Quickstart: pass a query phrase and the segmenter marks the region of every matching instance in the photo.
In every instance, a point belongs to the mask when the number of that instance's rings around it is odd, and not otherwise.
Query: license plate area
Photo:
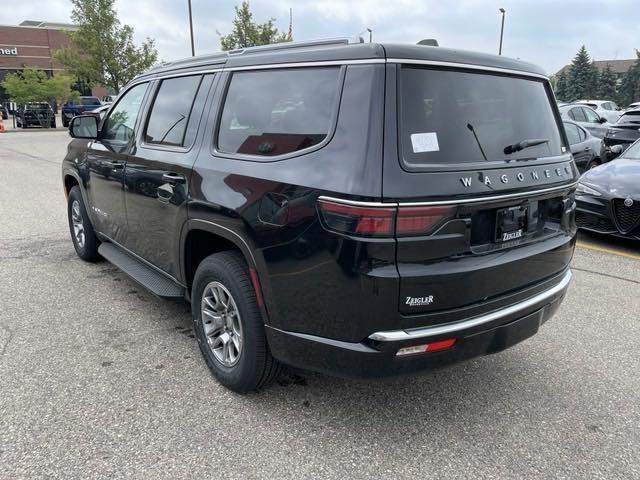
[[[494,242],[499,243],[521,239],[527,230],[527,224],[529,207],[527,204],[518,206],[503,208],[496,211],[495,233]]]

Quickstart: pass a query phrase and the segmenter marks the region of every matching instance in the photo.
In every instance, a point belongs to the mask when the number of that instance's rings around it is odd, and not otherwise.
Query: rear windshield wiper
[[[527,139],[514,144],[509,145],[504,148],[504,154],[508,155],[525,149],[531,147],[547,143],[549,143],[550,139]]]

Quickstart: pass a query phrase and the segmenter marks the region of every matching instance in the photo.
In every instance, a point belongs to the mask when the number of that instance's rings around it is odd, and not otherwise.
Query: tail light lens
[[[455,208],[448,206],[429,206],[427,207],[402,207],[398,209],[396,224],[396,232],[398,236],[405,236],[425,234],[430,232],[432,228],[441,223],[444,219],[452,216]]]
[[[364,206],[352,205],[323,200],[318,200],[318,207],[324,224],[328,229],[336,232],[355,236],[374,237],[392,237],[396,235],[401,236],[424,235],[431,233],[432,229],[447,218],[452,218],[455,211],[454,207],[444,206],[408,207]]]
[[[396,207],[363,207],[332,202],[324,200],[319,200],[318,203],[320,212],[325,224],[329,229],[337,232],[351,235],[371,237],[389,237],[394,235],[394,223],[396,211]]]

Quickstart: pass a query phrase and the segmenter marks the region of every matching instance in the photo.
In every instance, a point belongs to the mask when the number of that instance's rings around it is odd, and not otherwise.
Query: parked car
[[[610,148],[615,145],[621,145],[623,150],[625,149],[639,138],[640,138],[640,109],[625,111],[616,124],[609,126],[605,135],[604,140],[606,147]]]
[[[110,105],[115,100],[116,96],[114,95],[107,95],[102,97],[101,101],[103,105]]]
[[[70,120],[75,116],[100,107],[102,104],[98,98],[94,96],[80,96],[80,103],[76,103],[72,100],[63,105],[61,115],[63,126],[68,127]]]
[[[635,102],[630,104],[629,104],[625,111],[631,110],[635,109],[640,108],[640,102]]]
[[[565,120],[563,123],[573,156],[577,166],[581,172],[595,167],[606,161],[607,157],[603,140],[595,137],[577,123]]]
[[[607,129],[610,125],[605,118],[600,116],[591,108],[587,106],[574,104],[568,104],[560,107],[559,110],[563,119],[570,120],[577,123],[583,128],[589,131],[594,136],[601,139],[605,136]]]
[[[0,116],[3,120],[7,120],[9,116],[9,114],[8,110],[4,105],[0,105]]]
[[[621,109],[616,103],[612,101],[602,100],[580,100],[573,103],[585,105],[593,109],[599,116],[604,118],[610,123],[615,123],[618,119],[621,113]]]
[[[56,117],[50,104],[46,102],[32,102],[20,105],[14,113],[15,117],[16,125],[19,128],[26,128],[36,126],[46,128],[56,128]]]
[[[197,338],[206,364],[222,384],[239,393],[259,388],[274,379],[282,364],[348,377],[375,377],[420,371],[503,350],[532,335],[555,313],[567,289],[576,234],[573,193],[579,174],[571,156],[548,79],[541,68],[514,59],[427,46],[326,41],[272,45],[185,60],[156,67],[127,84],[100,126],[94,116],[77,116],[71,122],[71,141],[62,167],[71,239],[79,257],[91,262],[103,256],[160,297],[189,299]]]
[[[605,234],[628,238],[640,239],[640,141],[636,141],[616,159],[606,164],[588,171],[581,178],[577,188],[576,195],[577,208],[576,213],[576,222],[579,228]],[[622,146],[613,147],[620,153]]]

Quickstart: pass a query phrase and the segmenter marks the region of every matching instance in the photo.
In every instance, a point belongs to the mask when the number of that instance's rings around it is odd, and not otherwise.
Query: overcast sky
[[[251,5],[256,22],[275,17],[278,29],[288,30],[289,7],[293,8],[293,32],[295,40],[357,35],[368,27],[373,30],[374,41],[414,43],[424,38],[437,38],[441,46],[497,53],[500,28],[499,6],[507,10],[502,54],[536,63],[552,74],[571,60],[581,45],[585,44],[596,60],[635,58],[635,48],[640,48],[639,0],[491,0],[252,0]],[[134,27],[136,41],[148,37],[155,38],[161,60],[167,61],[190,55],[187,10],[187,0],[116,0],[120,20]],[[224,34],[229,32],[234,13],[233,6],[241,1],[192,0],[197,55],[219,51],[218,31]],[[70,0],[22,0],[11,4],[11,8],[0,8],[0,25],[15,25],[26,19],[68,22],[71,8]]]

